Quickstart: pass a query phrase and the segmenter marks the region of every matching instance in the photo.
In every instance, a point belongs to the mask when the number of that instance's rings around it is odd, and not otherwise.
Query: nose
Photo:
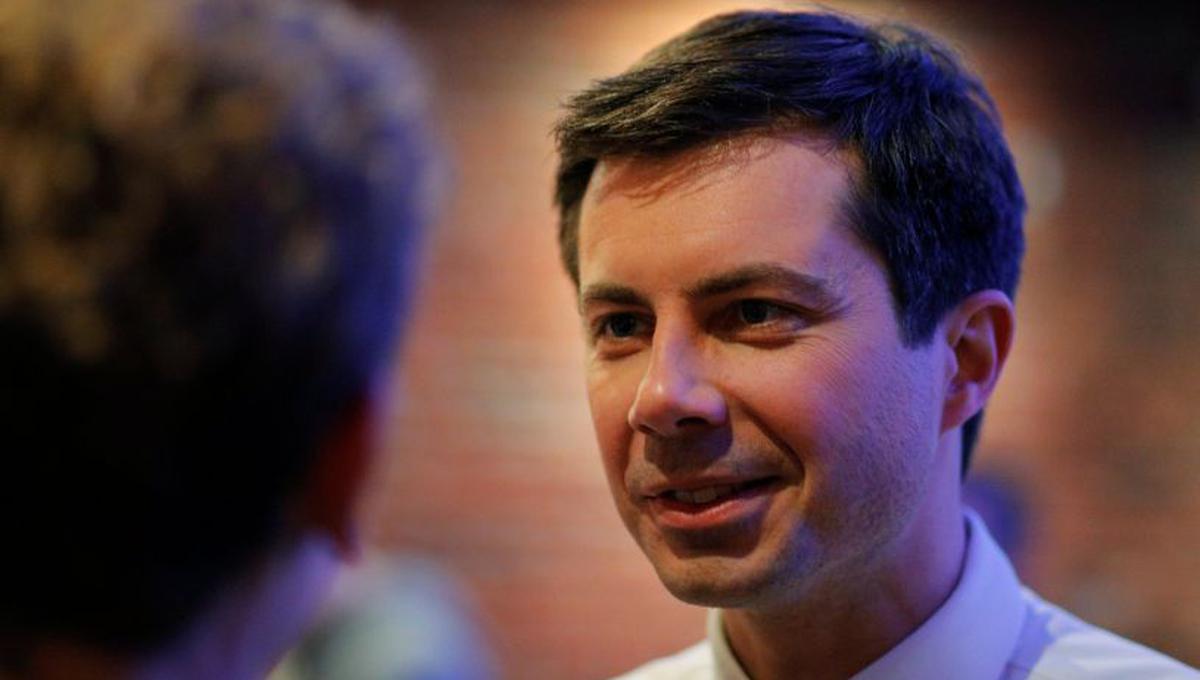
[[[727,416],[726,402],[718,387],[707,379],[703,356],[684,339],[673,339],[657,343],[652,347],[648,365],[628,414],[628,421],[631,427],[645,434],[663,437],[673,437],[724,424]]]

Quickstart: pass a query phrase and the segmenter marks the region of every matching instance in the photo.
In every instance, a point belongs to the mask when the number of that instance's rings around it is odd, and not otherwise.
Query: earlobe
[[[1012,302],[1003,292],[996,290],[984,290],[971,295],[949,312],[940,328],[941,337],[945,340],[947,348],[947,379],[942,421],[942,432],[960,426],[984,407],[998,380],[1012,345],[1015,326],[1015,319]]]
[[[358,530],[356,512],[358,498],[371,464],[373,410],[370,397],[364,394],[347,407],[341,418],[334,425],[317,454],[304,487],[300,491],[299,519],[302,526],[322,532],[331,537],[343,558],[353,562],[361,554],[361,544]]]

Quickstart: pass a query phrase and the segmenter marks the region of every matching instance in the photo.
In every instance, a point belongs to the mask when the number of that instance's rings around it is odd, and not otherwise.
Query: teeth
[[[678,490],[671,492],[671,497],[675,500],[682,502],[693,504],[702,504],[709,503],[717,499],[731,494],[734,490],[734,486],[730,485],[716,485],[718,486],[707,487],[691,491]]]

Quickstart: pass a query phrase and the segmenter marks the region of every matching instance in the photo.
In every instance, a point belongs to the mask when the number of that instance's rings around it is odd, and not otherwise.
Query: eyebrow
[[[601,282],[589,285],[580,292],[579,301],[579,308],[581,312],[590,303],[605,302],[618,305],[638,306],[649,307],[650,303],[647,298],[630,287],[618,284]]]
[[[797,271],[782,265],[771,263],[756,263],[743,266],[705,278],[685,290],[685,295],[692,299],[702,299],[723,295],[754,286],[773,286],[787,289],[797,295],[813,301],[820,307],[834,306],[839,298],[834,285],[827,279]]]
[[[773,286],[788,289],[794,294],[811,301],[814,306],[820,308],[832,308],[838,306],[840,298],[834,285],[826,279],[797,271],[781,265],[772,263],[756,263],[743,266],[702,279],[684,290],[685,297],[695,300],[716,297],[754,286]],[[579,306],[582,311],[589,303],[606,302],[611,304],[647,307],[651,306],[647,298],[631,287],[619,284],[601,282],[587,286],[580,292]]]

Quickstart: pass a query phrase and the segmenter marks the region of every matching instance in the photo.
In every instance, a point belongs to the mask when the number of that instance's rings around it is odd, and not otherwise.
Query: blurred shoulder
[[[1081,620],[1026,589],[1023,594],[1027,604],[1027,618],[1016,650],[1011,661],[1008,678],[1036,680],[1073,680],[1079,678],[1094,680],[1121,680],[1131,678],[1150,680],[1200,680],[1200,672],[1161,653]]]

